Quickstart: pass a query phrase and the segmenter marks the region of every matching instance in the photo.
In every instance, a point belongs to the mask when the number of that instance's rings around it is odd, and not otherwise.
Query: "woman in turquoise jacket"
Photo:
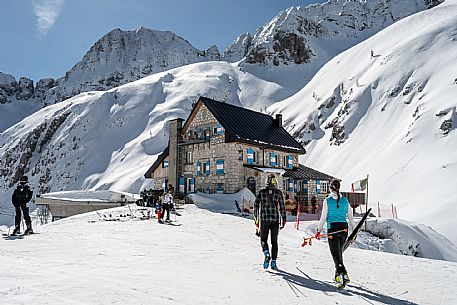
[[[348,236],[348,225],[347,218],[352,229],[355,227],[353,216],[352,209],[347,198],[341,195],[340,190],[340,180],[333,179],[329,185],[331,192],[327,198],[323,202],[321,218],[318,224],[318,231],[316,236],[319,236],[322,231],[325,222],[327,222],[327,231],[330,235],[328,241],[329,246],[335,265],[335,281],[339,283],[339,287],[344,287],[350,280],[348,276],[347,271],[343,263],[343,248]],[[336,232],[338,233],[331,234],[331,233]]]

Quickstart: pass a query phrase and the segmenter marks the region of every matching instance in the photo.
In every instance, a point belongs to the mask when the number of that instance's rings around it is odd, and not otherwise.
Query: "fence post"
[[[381,217],[380,208],[379,200],[378,202],[378,217],[382,218]]]

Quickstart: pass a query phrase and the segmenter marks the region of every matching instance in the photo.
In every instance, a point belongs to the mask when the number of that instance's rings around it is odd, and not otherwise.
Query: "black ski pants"
[[[15,206],[15,225],[16,227],[20,226],[22,214],[23,212],[25,222],[28,228],[31,224],[31,219],[29,215],[29,208],[25,205],[27,204],[20,204],[22,205]]]
[[[279,222],[278,222],[261,221],[260,226],[260,235],[262,251],[265,252],[265,251],[269,251],[268,240],[268,236],[270,232],[271,234],[271,257],[274,261],[275,260],[277,259],[278,249],[278,242],[279,226]]]
[[[167,220],[171,219],[170,218],[170,206],[172,206],[168,203],[164,203],[162,208],[161,219],[163,219],[165,214],[165,210],[167,213],[166,221]]]
[[[332,235],[328,237],[328,242],[330,250],[335,266],[336,274],[346,274],[347,272],[343,262],[343,250],[348,234],[347,232],[340,232]],[[337,222],[335,223],[331,223],[329,230],[328,228],[328,233],[330,233],[348,228],[348,224],[345,222]]]

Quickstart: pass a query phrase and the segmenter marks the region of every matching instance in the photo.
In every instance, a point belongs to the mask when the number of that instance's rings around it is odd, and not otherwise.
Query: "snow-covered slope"
[[[302,160],[308,165],[343,179],[343,189],[350,190],[350,183],[364,178],[369,174],[369,201],[373,206],[378,202],[397,205],[399,217],[421,223],[426,223],[456,242],[457,238],[454,221],[457,210],[455,195],[457,167],[457,113],[457,6],[454,1],[401,20],[367,40],[336,57],[323,67],[306,87],[294,96],[271,107],[269,111],[282,113],[289,130],[299,139],[307,144],[307,153]]]
[[[102,221],[96,213],[84,214],[52,223],[36,229],[39,234],[23,237],[3,237],[0,241],[0,272],[2,276],[0,287],[2,304],[149,304],[331,304],[416,305],[454,304],[457,297],[454,284],[457,280],[456,263],[349,248],[345,253],[345,264],[351,277],[351,284],[343,291],[338,291],[332,281],[334,267],[326,241],[316,241],[312,247],[301,248],[302,235],[308,236],[310,232],[296,231],[290,223],[280,232],[279,243],[278,272],[266,271],[261,266],[263,259],[259,240],[254,234],[253,220],[201,210],[192,205],[178,211],[177,223],[182,226],[162,225],[153,220],[130,219],[128,215],[141,217],[149,212],[132,205],[132,214],[128,207],[101,211],[102,218],[119,221]]]
[[[266,69],[273,67],[288,65],[300,65],[300,73],[297,78],[292,81],[288,79],[287,86],[292,86],[298,90],[306,84],[325,63],[338,54],[371,36],[384,28],[405,17],[440,4],[443,1],[435,0],[410,0],[396,1],[374,0],[370,1],[360,0],[348,1],[330,0],[322,4],[316,4],[300,7],[292,7],[280,13],[269,22],[258,29],[255,35],[244,34],[237,38],[227,49],[224,53],[223,58],[229,61],[241,61],[241,65],[253,73],[258,64]],[[269,79],[276,82],[283,76],[273,72],[266,75]],[[274,71],[278,69],[270,69]]]
[[[0,132],[6,129],[32,113],[43,107],[72,97],[82,92],[97,90],[107,90],[142,78],[148,75],[197,62],[220,60],[220,53],[215,45],[204,51],[197,50],[189,42],[172,32],[153,30],[142,27],[133,31],[124,31],[120,29],[114,29],[98,40],[77,64],[62,77],[56,80],[52,79],[42,79],[34,86],[33,81],[22,76],[18,81],[11,75],[0,72]]]
[[[326,3],[287,9],[258,30],[254,36],[248,33],[242,35],[226,50],[222,59],[231,62],[242,60],[241,69],[266,80],[280,85],[295,93],[305,85],[323,64],[340,52],[354,45],[392,23],[415,12],[429,8],[439,3],[439,0],[370,1],[359,0],[353,1],[343,1],[331,0]],[[38,81],[35,87],[30,79],[22,78],[18,81],[11,75],[0,73],[0,132],[16,123],[26,116],[45,106],[70,98],[82,92],[111,89],[154,73],[197,62],[219,60],[221,56],[216,46],[212,46],[205,51],[198,50],[185,40],[172,32],[152,30],[141,27],[133,31],[113,30],[98,40],[79,62],[60,79],[45,79]],[[290,66],[287,70],[282,66]],[[21,101],[28,101],[27,105]]]
[[[111,189],[137,192],[142,184],[143,174],[154,161],[156,155],[166,147],[168,140],[167,121],[177,117],[186,118],[199,96],[205,96],[234,104],[263,109],[277,99],[291,94],[287,89],[240,70],[237,65],[224,62],[204,62],[190,65],[159,73],[108,91],[84,93],[60,103],[49,106],[37,112],[0,134],[0,186],[5,190],[11,188],[24,171],[31,176],[32,181],[43,191],[54,191],[80,189]]]

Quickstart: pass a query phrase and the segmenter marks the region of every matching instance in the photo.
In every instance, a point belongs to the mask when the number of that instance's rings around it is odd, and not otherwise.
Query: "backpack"
[[[23,185],[25,186],[18,186],[16,190],[16,199],[19,204],[25,204],[28,202],[30,189],[29,189],[28,185]]]

